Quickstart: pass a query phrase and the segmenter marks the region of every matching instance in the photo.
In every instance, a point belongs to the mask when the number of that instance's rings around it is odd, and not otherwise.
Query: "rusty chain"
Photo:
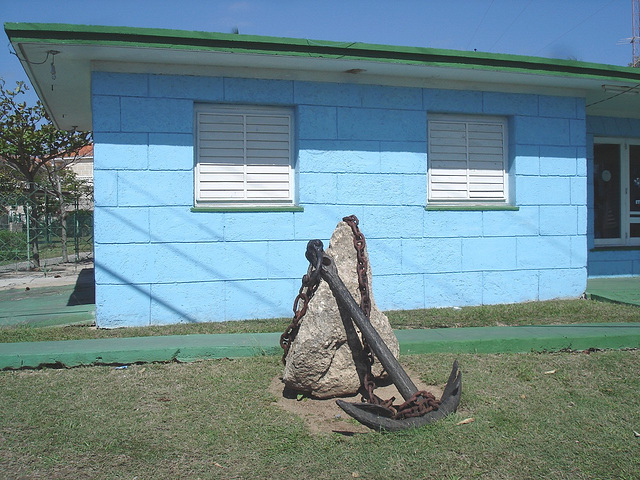
[[[301,321],[307,311],[310,300],[314,295],[320,283],[320,263],[322,259],[319,255],[316,259],[309,258],[309,251],[306,255],[310,263],[307,272],[302,278],[301,286],[299,292],[294,301],[293,308],[294,315],[290,324],[280,338],[280,345],[284,351],[282,358],[283,365],[284,364],[291,345],[293,342],[299,330]]]
[[[408,418],[413,417],[422,416],[431,411],[439,409],[440,401],[436,399],[434,395],[429,392],[422,390],[415,393],[407,400],[402,404],[398,406],[392,406],[391,409],[395,410],[394,419]]]
[[[343,218],[343,221],[349,225],[353,233],[353,241],[357,256],[357,265],[358,287],[361,299],[360,306],[367,318],[370,318],[371,302],[368,286],[368,267],[365,249],[366,247],[366,241],[364,236],[358,228],[359,219],[354,215]]]
[[[355,214],[342,219],[351,228],[353,235],[353,242],[356,252],[356,269],[358,280],[358,290],[360,294],[360,307],[367,318],[370,319],[371,303],[368,285],[368,265],[365,251],[366,245],[366,241],[364,236],[358,227],[359,221]],[[367,394],[367,401],[379,405],[384,405],[385,402],[374,394],[374,390],[376,387],[371,368],[374,362],[374,357],[371,349],[363,336],[361,339],[363,345],[363,349],[367,356],[367,372],[362,381],[362,385]]]

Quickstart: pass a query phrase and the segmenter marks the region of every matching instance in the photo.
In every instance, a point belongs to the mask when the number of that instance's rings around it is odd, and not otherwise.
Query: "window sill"
[[[511,205],[427,205],[424,210],[431,211],[518,211],[520,207]]]
[[[595,246],[589,250],[592,252],[605,251],[635,251],[640,250],[640,245],[627,245],[623,246],[623,245],[618,246],[610,245],[604,246]]]
[[[293,206],[224,206],[192,207],[190,211],[196,213],[209,212],[228,212],[232,213],[253,212],[304,212],[304,207]]]

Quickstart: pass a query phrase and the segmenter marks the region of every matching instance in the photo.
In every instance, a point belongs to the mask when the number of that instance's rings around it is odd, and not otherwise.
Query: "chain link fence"
[[[36,189],[31,193],[0,193],[0,272],[40,269],[45,271],[48,266],[65,262],[77,262],[93,257],[93,205],[89,194],[67,198],[62,214],[59,200],[44,189]]]

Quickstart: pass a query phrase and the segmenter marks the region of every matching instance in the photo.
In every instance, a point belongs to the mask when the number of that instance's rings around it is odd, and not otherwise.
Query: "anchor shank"
[[[371,349],[389,375],[392,381],[404,399],[408,401],[418,390],[412,381],[356,302],[340,278],[335,264],[331,258],[325,255],[322,262],[321,276],[328,284],[335,297],[348,312],[354,322],[361,331]]]

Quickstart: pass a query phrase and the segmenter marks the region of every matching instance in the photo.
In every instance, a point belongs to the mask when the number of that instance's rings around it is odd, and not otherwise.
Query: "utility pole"
[[[631,66],[636,67],[640,67],[640,0],[632,0],[632,37],[631,37],[633,61]]]

